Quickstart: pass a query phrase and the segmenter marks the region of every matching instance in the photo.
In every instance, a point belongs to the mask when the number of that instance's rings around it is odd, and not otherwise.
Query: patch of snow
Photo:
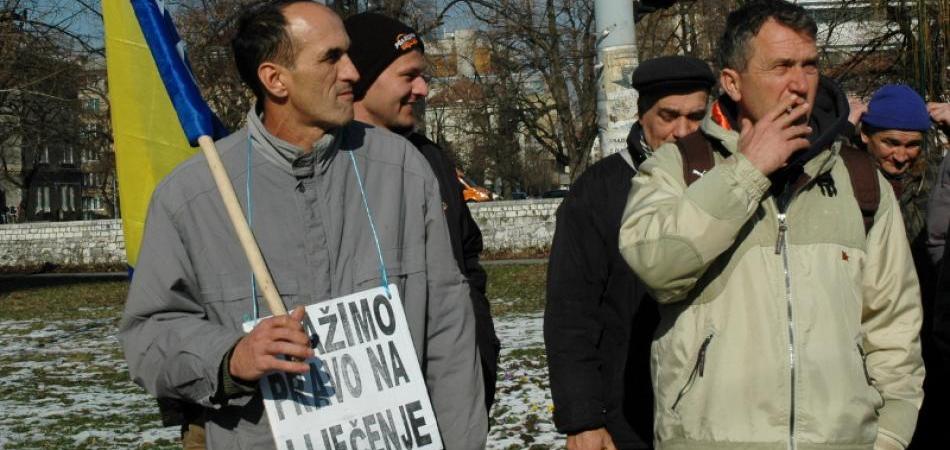
[[[100,320],[43,323],[39,321],[0,321],[0,358],[7,372],[0,379],[0,387],[6,394],[0,398],[0,449],[26,442],[48,443],[48,429],[59,429],[78,446],[88,441],[103,441],[120,448],[134,448],[161,441],[178,442],[178,427],[162,427],[158,421],[156,402],[129,379],[116,336],[116,320]],[[491,413],[494,423],[490,431],[487,448],[491,450],[527,449],[531,448],[564,449],[564,437],[555,431],[551,418],[552,407],[543,348],[542,313],[497,317],[495,325],[502,345],[496,401]]]
[[[487,449],[496,450],[539,448],[564,449],[565,438],[556,431],[551,416],[553,405],[547,379],[547,371],[542,330],[543,316],[539,314],[504,316],[495,319],[495,328],[502,345],[495,403],[492,408],[491,416],[494,421],[490,430]]]

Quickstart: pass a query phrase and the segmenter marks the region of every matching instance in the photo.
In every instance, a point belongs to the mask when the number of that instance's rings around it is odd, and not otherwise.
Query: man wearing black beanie
[[[418,102],[423,101],[428,93],[428,87],[423,75],[426,65],[423,40],[412,28],[394,19],[375,13],[363,13],[348,18],[344,23],[351,42],[348,54],[361,75],[354,87],[354,115],[356,120],[404,135],[423,154],[437,176],[454,255],[462,274],[469,280],[471,299],[475,314],[476,338],[484,376],[486,409],[490,408],[494,398],[498,357],[500,345],[495,332],[486,293],[486,273],[479,263],[479,255],[483,247],[482,234],[463,199],[454,161],[433,142],[414,129],[416,122],[412,107]]]
[[[589,168],[576,180],[557,213],[557,222],[549,263],[544,328],[554,410],[554,420],[558,430],[568,435],[568,450],[633,449],[653,448],[653,401],[649,365],[650,346],[658,318],[657,307],[647,295],[643,284],[623,260],[617,247],[620,224],[633,177],[642,163],[662,144],[682,137],[696,130],[705,112],[709,92],[716,80],[705,62],[685,56],[669,56],[643,61],[633,74],[632,84],[638,90],[640,119],[631,129],[626,150],[603,159]]]

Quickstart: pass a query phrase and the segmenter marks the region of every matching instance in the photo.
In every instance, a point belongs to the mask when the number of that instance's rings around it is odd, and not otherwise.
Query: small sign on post
[[[389,285],[390,299],[383,287],[368,290],[307,306],[304,324],[316,356],[307,360],[311,371],[302,375],[274,372],[260,379],[260,387],[276,446],[280,450],[424,449],[441,450],[443,446],[420,366],[417,360],[399,294],[395,285]],[[244,330],[253,329],[253,323],[247,322]]]

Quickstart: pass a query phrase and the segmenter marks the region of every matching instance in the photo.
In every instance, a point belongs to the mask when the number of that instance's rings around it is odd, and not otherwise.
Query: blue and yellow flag
[[[187,61],[183,45],[162,0],[111,0],[102,2],[104,21],[109,92],[119,191],[127,256],[130,267],[135,266],[144,228],[145,217],[152,192],[160,180],[182,161],[195,153],[194,146],[199,136],[221,137],[227,132],[202,99]]]

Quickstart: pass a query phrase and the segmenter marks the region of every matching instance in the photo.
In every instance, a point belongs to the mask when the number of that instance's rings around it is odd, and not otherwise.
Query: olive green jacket
[[[652,349],[652,372],[656,401],[656,445],[662,449],[870,449],[881,434],[906,446],[912,437],[922,396],[923,367],[918,336],[922,316],[919,288],[899,208],[890,186],[880,177],[881,201],[872,229],[866,234],[847,170],[837,153],[839,143],[813,157],[803,168],[813,181],[818,174],[830,173],[836,189],[822,189],[810,181],[792,199],[785,214],[779,214],[768,179],[737,151],[738,133],[723,129],[708,117],[701,127],[708,139],[719,141],[731,156],[716,155],[716,165],[688,188],[685,184],[680,153],[670,144],[660,148],[635,177],[620,231],[620,252],[661,304],[662,319]]]

